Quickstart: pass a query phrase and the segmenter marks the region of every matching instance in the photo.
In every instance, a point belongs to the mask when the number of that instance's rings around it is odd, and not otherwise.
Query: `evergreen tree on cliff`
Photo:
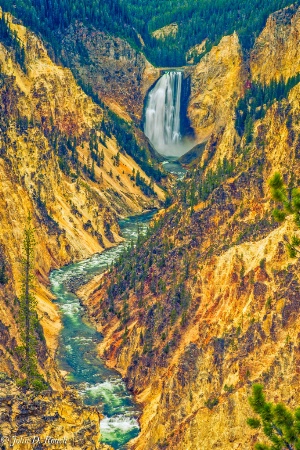
[[[262,428],[262,430],[265,435],[272,444],[270,445],[259,443],[255,444],[255,450],[300,450],[300,407],[294,412],[290,411],[284,404],[274,404],[266,402],[262,385],[256,384],[253,387],[253,393],[249,400],[250,405],[259,418],[250,418],[246,421],[250,427],[254,429]]]
[[[294,221],[297,227],[300,228],[300,190],[294,187],[293,179],[288,187],[285,186],[281,174],[275,173],[269,182],[272,198],[279,204],[279,208],[274,209],[273,216],[277,222],[283,222],[287,216],[293,214],[294,216]],[[287,248],[291,257],[295,257],[300,256],[300,238],[295,235],[293,235],[290,239],[286,239]]]
[[[36,301],[34,293],[34,282],[35,278],[34,271],[34,253],[35,245],[34,230],[31,223],[31,216],[29,215],[27,220],[27,224],[24,231],[23,250],[21,262],[22,264],[22,293],[20,299],[20,311],[19,315],[21,332],[22,346],[19,348],[22,360],[22,371],[26,374],[26,379],[23,384],[27,388],[32,387],[39,391],[43,389],[47,386],[38,372],[37,365],[37,351],[36,353],[37,341],[35,335],[36,330],[39,324],[36,309]]]
[[[24,232],[22,263],[22,294],[20,300],[20,314],[21,336],[23,342],[22,351],[22,370],[26,373],[28,385],[36,372],[36,341],[34,335],[34,329],[36,300],[34,294],[34,276],[33,272],[34,266],[34,252],[35,244],[34,231],[31,224],[31,218],[29,215]]]

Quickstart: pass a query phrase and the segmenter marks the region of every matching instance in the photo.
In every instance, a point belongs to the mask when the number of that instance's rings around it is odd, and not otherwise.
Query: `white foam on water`
[[[91,337],[75,336],[76,337],[71,337],[70,340],[77,341],[84,343],[88,343],[93,342],[93,338]]]
[[[86,389],[88,391],[92,393],[94,393],[92,392],[98,393],[102,391],[107,391],[112,392],[116,389],[115,388],[114,384],[107,380],[105,382],[101,383],[97,383],[92,385]]]
[[[70,344],[66,344],[68,345],[65,345],[65,349],[68,354],[72,354],[73,352],[72,346]]]
[[[100,394],[105,398],[111,399],[111,397],[115,397],[115,399],[119,404],[124,398],[129,397],[126,393],[125,386],[123,382],[119,380],[107,380],[101,383],[97,383],[93,384],[86,383],[83,390],[87,394],[94,397],[98,396]],[[120,396],[121,393],[121,398]]]
[[[74,320],[77,319],[78,314],[81,309],[80,305],[76,302],[77,303],[66,303],[61,305],[60,307],[64,314],[74,318]]]
[[[139,429],[139,425],[137,420],[129,415],[126,414],[122,415],[116,415],[112,417],[105,417],[101,420],[100,425],[100,430],[104,437],[107,435],[113,435],[118,431],[122,433],[126,433],[135,429]]]
[[[64,358],[60,355],[63,366],[72,367],[79,364],[81,370],[68,375],[67,380],[73,384],[80,393],[87,404],[104,404],[105,413],[112,417],[106,417],[101,423],[103,440],[117,446],[126,444],[132,437],[138,434],[139,426],[137,419],[139,415],[139,410],[133,402],[124,382],[114,371],[107,368],[102,369],[100,361],[94,365],[97,353],[95,347],[98,337],[83,319],[84,311],[80,304],[79,300],[71,291],[70,287],[89,279],[96,273],[100,273],[118,257],[129,244],[130,239],[134,239],[137,235],[137,229],[147,230],[148,212],[146,217],[135,220],[128,219],[128,225],[122,228],[126,242],[117,247],[96,255],[82,262],[67,266],[51,273],[52,292],[57,296],[61,312],[67,320],[69,329],[65,328],[63,334],[63,348]],[[91,354],[87,351],[88,347],[92,350]],[[82,366],[78,363],[82,357]]]
[[[61,282],[59,278],[54,276],[53,274],[51,277],[51,284],[52,290],[56,291],[56,290],[60,288],[61,284]]]

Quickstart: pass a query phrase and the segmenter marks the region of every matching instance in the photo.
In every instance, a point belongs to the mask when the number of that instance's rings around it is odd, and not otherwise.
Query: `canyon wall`
[[[99,431],[99,414],[84,408],[72,392],[62,397],[66,387],[55,363],[58,336],[61,325],[58,311],[48,287],[48,275],[51,270],[73,261],[85,258],[114,245],[122,240],[117,220],[121,217],[128,216],[159,205],[165,196],[164,192],[123,149],[111,128],[108,116],[104,109],[92,101],[77,84],[70,70],[57,65],[51,60],[41,40],[10,15],[6,15],[9,29],[16,37],[0,39],[0,218],[1,225],[0,248],[0,262],[6,276],[0,283],[0,371],[9,375],[15,393],[17,380],[22,378],[17,348],[21,341],[18,321],[19,309],[18,297],[21,292],[21,258],[25,227],[30,213],[36,242],[35,253],[35,263],[37,311],[40,319],[41,328],[37,329],[39,370],[51,388],[58,392],[54,405],[50,401],[42,408],[45,415],[51,415],[52,408],[63,408],[64,401],[69,408],[66,414],[55,422],[55,426],[66,425],[69,433],[76,432],[86,444],[79,448],[96,448]],[[18,430],[14,415],[8,425],[1,421],[1,432]],[[145,193],[135,181],[135,175],[139,172],[146,186],[151,185],[151,190]],[[33,420],[32,427],[41,426],[41,433],[47,434],[47,427]],[[84,431],[84,422],[90,420],[91,430]],[[75,424],[71,416],[79,417],[81,409],[82,418]],[[16,411],[21,403],[16,399]],[[91,438],[93,443],[87,444]]]
[[[190,120],[198,141],[205,141],[212,133],[217,131],[223,126],[232,118],[237,101],[242,94],[246,78],[245,67],[241,48],[237,34],[224,37],[218,45],[212,48],[193,69],[191,77],[191,94],[188,109],[188,116]]]
[[[283,78],[285,80],[299,73],[300,67],[299,39],[300,25],[300,12],[296,5],[291,6],[273,14],[269,17],[265,28],[256,41],[253,51],[251,53],[251,58],[250,65],[252,77],[257,81],[269,84],[271,80]]]
[[[227,120],[210,135],[203,155],[193,173],[186,180],[186,195],[178,194],[172,206],[161,213],[150,236],[138,247],[127,254],[110,273],[95,280],[79,292],[95,324],[105,337],[99,349],[110,365],[120,371],[142,406],[141,434],[130,446],[135,449],[196,449],[251,450],[258,439],[264,439],[260,431],[250,429],[245,422],[253,414],[248,402],[252,384],[258,382],[264,384],[267,400],[284,403],[293,409],[299,406],[299,300],[300,296],[299,259],[289,257],[285,244],[287,237],[300,234],[291,217],[279,226],[272,218],[274,203],[271,199],[268,181],[275,171],[282,173],[286,184],[300,178],[299,145],[300,84],[296,85],[284,100],[273,102],[262,118],[254,122],[251,138],[240,137],[235,129],[234,108],[246,80],[243,62],[236,35],[223,40],[233,45],[235,58],[229,57],[228,72],[224,70],[223,80],[228,76],[228,87],[224,104],[228,104]],[[233,166],[203,200],[188,207],[187,197],[202,187],[212,173],[216,173],[224,158],[228,158]],[[251,61],[255,58],[262,77],[272,70],[264,52],[257,54],[258,44],[264,36],[270,43],[275,39],[276,27],[270,27],[271,18],[256,44]],[[200,62],[201,71],[200,82],[208,72],[206,86],[214,75],[214,55],[219,51],[217,47]],[[289,9],[275,15],[285,19],[286,34],[292,31],[299,12]],[[217,105],[215,83],[205,94],[209,105]],[[285,60],[287,65],[290,49],[286,46]],[[198,113],[197,103],[188,110]],[[213,65],[205,67],[205,61]]]
[[[97,327],[106,336],[99,350],[111,366],[120,371],[142,406],[141,435],[130,445],[137,449],[236,449],[251,450],[259,434],[246,426],[246,419],[251,413],[247,400],[254,382],[264,383],[268,399],[285,402],[291,409],[299,405],[299,260],[288,258],[284,243],[286,237],[298,232],[290,219],[280,226],[273,221],[268,179],[277,169],[283,174],[286,183],[291,182],[291,167],[299,180],[299,142],[300,86],[293,87],[287,98],[270,106],[262,118],[254,122],[251,140],[239,136],[235,127],[235,105],[254,80],[269,81],[282,77],[286,80],[298,72],[298,9],[292,7],[271,15],[248,60],[244,59],[237,35],[224,37],[191,71],[191,96],[188,113],[198,141],[207,141],[197,166],[170,208],[163,210],[151,236],[110,273],[94,280],[79,292]],[[0,214],[1,220],[0,257],[5,266],[7,280],[0,285],[0,369],[9,375],[0,386],[5,402],[2,412],[13,419],[3,421],[1,431],[14,431],[20,418],[16,412],[23,404],[22,394],[16,386],[16,379],[20,377],[20,362],[16,352],[20,337],[17,320],[20,285],[20,259],[24,226],[30,211],[35,229],[36,247],[38,312],[42,327],[38,356],[40,372],[56,392],[52,403],[50,393],[45,404],[38,403],[32,413],[55,416],[54,426],[65,425],[64,433],[77,432],[80,448],[97,448],[99,417],[97,411],[84,409],[76,396],[68,392],[54,361],[60,324],[59,315],[48,289],[49,270],[114,245],[121,240],[117,219],[160,204],[165,194],[123,149],[109,124],[104,108],[88,97],[78,85],[70,70],[53,64],[41,40],[8,15],[10,26],[25,49],[25,58],[21,65],[12,46],[0,42],[0,131]],[[125,42],[75,24],[63,37],[64,57],[75,74],[128,123],[141,121],[145,93],[158,76],[158,71]],[[187,208],[185,194],[190,199],[227,158],[232,166],[203,200]],[[146,195],[137,184],[133,175],[138,170],[157,195]],[[34,419],[32,432],[50,433],[53,428]],[[12,405],[5,386],[9,387],[17,402]],[[104,160],[97,161],[103,150]]]
[[[62,56],[72,70],[86,85],[90,85],[95,93],[117,114],[129,121],[134,119],[138,124],[142,117],[144,99],[149,88],[160,77],[160,70],[152,66],[143,54],[135,49],[126,41],[118,37],[112,36],[100,31],[86,28],[81,24],[77,23],[67,30],[63,37],[62,44]]]
[[[119,151],[119,145],[114,136],[98,128],[104,119],[103,110],[92,101],[77,85],[70,71],[54,64],[50,59],[41,41],[21,25],[10,24],[26,48],[26,73],[17,63],[11,50],[0,43],[2,116],[1,150],[0,168],[1,172],[1,211],[2,243],[8,264],[12,269],[11,278],[18,286],[19,272],[18,258],[23,237],[23,231],[28,213],[31,212],[37,236],[37,261],[39,279],[45,282],[50,269],[71,261],[81,259],[113,245],[121,239],[117,222],[118,217],[135,213],[155,204],[165,194],[156,186],[157,198],[150,198],[143,193],[132,178],[132,171],[139,171],[146,181],[151,180],[130,156]],[[104,152],[103,166],[92,163],[90,149],[92,135],[100,152]],[[94,177],[86,176],[80,167],[90,168],[94,164]],[[114,160],[119,152],[118,165]],[[70,167],[65,167],[70,159]]]

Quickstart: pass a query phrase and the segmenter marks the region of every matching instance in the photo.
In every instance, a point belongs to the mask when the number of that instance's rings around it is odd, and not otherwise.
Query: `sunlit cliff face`
[[[202,59],[193,75],[189,114],[196,132],[209,135],[209,139],[199,163],[205,177],[210,170],[214,172],[225,157],[235,162],[235,172],[213,190],[207,200],[194,205],[193,209],[181,207],[179,202],[162,214],[166,216],[163,224],[136,255],[138,273],[142,273],[141,286],[135,278],[135,287],[128,286],[129,320],[126,324],[126,339],[124,339],[125,328],[116,314],[103,319],[102,311],[106,306],[106,287],[110,280],[114,284],[126,271],[113,272],[114,278],[101,280],[98,290],[92,289],[87,303],[105,337],[100,349],[111,366],[120,370],[143,407],[140,437],[131,446],[137,450],[168,448],[179,450],[233,450],[252,450],[260,434],[247,427],[246,420],[253,414],[247,400],[254,382],[264,383],[267,397],[270,401],[283,402],[293,409],[299,405],[299,298],[300,293],[299,260],[289,258],[284,245],[285,237],[299,232],[291,220],[279,225],[272,220],[273,203],[270,198],[268,180],[275,171],[280,171],[289,183],[292,169],[296,178],[300,180],[299,147],[300,85],[295,86],[286,98],[270,107],[263,118],[254,122],[252,143],[240,137],[235,130],[235,105],[244,92],[245,78],[244,64],[237,35],[225,38]],[[264,42],[275,42],[282,29],[298,46],[297,15],[281,27],[283,12],[270,19],[263,33]],[[252,56],[255,79],[258,67],[262,78],[269,72],[266,53],[257,45]],[[191,294],[188,310],[181,310],[181,299],[174,290],[178,283]],[[275,45],[276,54],[280,54],[286,70],[290,48]],[[116,311],[122,310],[125,292],[114,297]],[[294,75],[292,59],[288,72],[290,77]],[[146,269],[143,273],[141,261]]]

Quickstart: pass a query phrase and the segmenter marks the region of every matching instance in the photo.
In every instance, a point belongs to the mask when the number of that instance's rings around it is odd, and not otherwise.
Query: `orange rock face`
[[[290,259],[284,244],[286,237],[300,233],[291,217],[280,226],[272,220],[273,203],[267,181],[276,170],[282,173],[287,185],[294,172],[295,180],[300,178],[298,127],[300,89],[299,84],[290,91],[288,98],[273,104],[262,119],[255,121],[251,143],[239,137],[235,129],[234,116],[228,114],[228,120],[211,135],[195,170],[185,182],[186,201],[175,199],[174,205],[160,215],[160,220],[147,240],[121,262],[117,268],[98,281],[99,286],[86,287],[81,293],[93,319],[105,338],[99,349],[110,365],[122,373],[142,407],[141,434],[131,445],[134,449],[145,450],[167,448],[179,450],[196,449],[250,450],[262,435],[247,427],[246,420],[252,413],[247,400],[254,382],[264,383],[267,398],[276,402],[283,402],[293,409],[299,405],[299,302],[300,296],[299,259]],[[196,191],[210,174],[215,173],[224,156],[234,163],[234,168],[204,200],[189,208],[188,200],[192,186]],[[242,94],[241,57],[236,45],[236,65],[224,71],[223,80],[233,70],[235,74],[232,91]],[[203,80],[210,82],[211,66],[205,67],[221,49],[217,48],[200,63]],[[215,90],[205,92],[209,104],[217,104]],[[286,12],[291,35],[298,13],[291,19]],[[260,41],[270,28],[271,18],[256,45],[255,53]],[[260,53],[260,71],[269,64]],[[197,118],[200,113],[195,102],[189,106]],[[234,112],[232,96],[229,109]],[[205,95],[195,89],[195,95]]]
[[[0,221],[1,225],[0,248],[0,263],[5,262],[6,283],[0,283],[0,370],[17,378],[22,377],[19,358],[16,349],[20,342],[20,332],[18,322],[18,297],[21,292],[21,257],[25,223],[30,212],[36,241],[35,256],[37,310],[46,340],[39,342],[38,359],[40,372],[53,388],[60,392],[65,389],[54,359],[57,348],[57,339],[61,326],[60,317],[48,287],[48,277],[50,270],[76,260],[82,259],[122,241],[117,220],[121,216],[133,214],[154,205],[164,197],[164,192],[156,186],[158,196],[152,199],[144,194],[132,178],[132,173],[139,171],[148,184],[150,180],[131,157],[122,152],[114,134],[102,130],[99,126],[104,118],[103,109],[93,102],[77,84],[70,70],[56,65],[50,58],[42,42],[31,32],[7,15],[9,26],[14,32],[25,49],[25,69],[20,66],[12,49],[0,43],[1,80],[0,85]],[[91,135],[96,143],[99,153],[103,152],[104,160],[101,166],[91,161]],[[98,422],[93,434],[96,442],[99,429]],[[95,173],[91,179],[87,172],[93,168]],[[70,399],[70,410],[75,407]],[[75,159],[79,163],[76,169]],[[89,418],[87,412],[84,420]]]

